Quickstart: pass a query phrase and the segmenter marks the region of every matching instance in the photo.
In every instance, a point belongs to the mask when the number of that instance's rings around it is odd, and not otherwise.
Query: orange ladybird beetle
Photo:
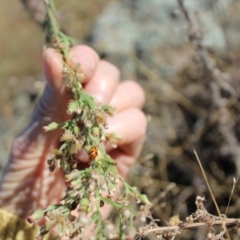
[[[98,148],[94,146],[92,146],[89,150],[88,155],[89,153],[90,160],[95,160],[98,155]]]

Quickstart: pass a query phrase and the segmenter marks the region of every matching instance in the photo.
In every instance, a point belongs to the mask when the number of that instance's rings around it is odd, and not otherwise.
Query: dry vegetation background
[[[233,177],[237,177],[240,167],[240,107],[239,103],[240,91],[240,3],[236,0],[223,0],[185,1],[192,21],[185,21],[176,0],[153,1],[133,0],[126,1],[98,0],[66,1],[60,0],[55,3],[59,11],[59,19],[64,29],[80,43],[90,43],[103,57],[116,64],[121,70],[123,79],[134,79],[142,85],[146,93],[146,103],[144,110],[149,120],[148,132],[145,146],[141,157],[130,173],[129,180],[149,196],[154,205],[153,209],[154,217],[160,219],[160,224],[165,224],[173,214],[178,214],[182,220],[196,209],[194,203],[197,195],[207,197],[206,207],[211,213],[217,214],[193,152],[196,148],[221,211],[224,215],[232,191]],[[32,110],[44,87],[41,58],[44,35],[41,29],[29,16],[20,2],[9,0],[1,2],[0,15],[0,111],[0,158],[1,168],[5,165],[12,141],[26,124]],[[240,188],[238,184],[234,191],[228,211],[227,216],[239,218],[239,198]],[[206,229],[200,228],[185,232],[178,239],[205,239]],[[239,239],[237,235],[231,234],[232,239]]]

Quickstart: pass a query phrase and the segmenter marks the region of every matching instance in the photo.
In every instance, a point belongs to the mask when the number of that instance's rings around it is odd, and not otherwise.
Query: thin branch
[[[182,231],[185,229],[189,229],[204,226],[205,226],[209,223],[202,222],[199,222],[195,223],[183,223],[179,226],[169,226],[159,227],[143,230],[143,234],[147,235],[153,232],[160,232],[177,231]],[[239,219],[227,218],[226,219],[220,220],[216,220],[212,225],[212,226],[217,225],[222,225],[224,220],[224,224],[227,225],[235,225],[240,224],[240,220]]]

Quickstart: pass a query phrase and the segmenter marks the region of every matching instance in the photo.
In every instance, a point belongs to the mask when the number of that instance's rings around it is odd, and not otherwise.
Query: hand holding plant
[[[42,96],[32,115],[32,119],[29,125],[23,133],[15,140],[12,151],[9,163],[4,175],[1,185],[1,192],[0,201],[2,207],[23,217],[28,217],[35,209],[42,209],[54,203],[58,203],[60,199],[64,196],[66,185],[62,170],[56,169],[52,172],[50,172],[46,163],[52,156],[52,150],[58,147],[63,130],[57,130],[43,133],[42,128],[53,122],[57,122],[61,123],[69,120],[73,117],[66,113],[70,98],[70,94],[65,87],[64,81],[62,76],[63,62],[61,55],[53,49],[46,49],[44,53],[44,63],[46,76],[48,81]],[[142,89],[134,82],[130,81],[126,81],[119,83],[119,73],[116,67],[106,61],[100,60],[97,54],[90,48],[86,46],[76,46],[71,49],[67,57],[70,67],[79,63],[86,77],[84,84],[84,89],[90,94],[98,100],[100,104],[109,104],[115,108],[115,115],[108,120],[108,133],[115,133],[122,137],[118,144],[117,148],[113,148],[111,144],[106,145],[108,154],[116,160],[118,169],[122,176],[125,177],[129,168],[137,157],[141,149],[145,134],[146,126],[146,118],[140,109],[144,101],[144,95]],[[84,168],[90,164],[86,152],[82,151],[78,151],[74,156],[78,161],[78,168]],[[109,210],[106,203],[102,211],[106,216]]]
[[[130,80],[119,83],[119,72],[116,67],[106,61],[100,60],[98,56],[93,49],[82,45],[73,47],[73,40],[61,31],[55,18],[53,0],[45,0],[46,12],[46,20],[43,25],[46,31],[46,42],[54,48],[44,48],[44,64],[47,83],[43,94],[32,115],[31,121],[26,129],[16,139],[13,145],[9,162],[0,185],[0,207],[42,226],[37,238],[42,240],[47,233],[51,233],[55,239],[87,239],[91,240],[100,239],[139,239],[147,235],[151,239],[173,239],[185,229],[205,226],[208,230],[207,239],[230,239],[228,232],[227,225],[233,225],[239,236],[239,219],[228,218],[219,212],[219,217],[209,213],[204,205],[205,197],[196,196],[196,211],[188,216],[185,221],[180,219],[178,215],[172,216],[163,226],[159,226],[149,211],[151,204],[145,195],[139,193],[136,187],[130,186],[124,179],[130,167],[139,154],[144,140],[146,128],[146,118],[140,109],[144,102],[144,94],[140,86]],[[187,20],[189,15],[182,1],[179,0],[179,5]],[[115,214],[114,219],[110,221],[106,218],[112,208]],[[221,232],[216,232],[213,225],[221,225]],[[131,202],[139,204],[137,209],[131,207]],[[200,161],[195,153],[204,176],[205,177]],[[200,50],[204,51],[198,38]],[[12,224],[12,218],[7,226]],[[3,230],[8,233],[8,227]],[[163,191],[159,196],[167,193]],[[234,190],[237,181],[233,185]]]
[[[129,203],[133,198],[137,203],[150,204],[146,196],[140,194],[136,188],[130,186],[123,180],[129,168],[139,154],[144,139],[146,127],[146,118],[140,109],[144,101],[144,95],[142,90],[136,83],[129,81],[119,83],[119,72],[116,67],[106,61],[100,60],[97,54],[90,48],[86,46],[78,46],[71,48],[73,40],[60,31],[54,15],[54,6],[52,1],[46,1],[47,16],[44,26],[47,31],[47,40],[55,49],[44,49],[44,65],[48,82],[45,88],[43,95],[33,113],[31,122],[24,132],[15,140],[10,160],[2,181],[0,202],[1,206],[23,217],[27,216],[30,223],[41,219],[43,225],[37,239],[42,239],[46,233],[54,231],[57,240],[63,237],[85,239],[90,235],[96,239],[108,239],[119,238],[124,239],[134,227],[133,221],[137,213],[130,207]],[[104,219],[111,207],[115,208],[117,216],[117,225],[112,229],[107,228]]]

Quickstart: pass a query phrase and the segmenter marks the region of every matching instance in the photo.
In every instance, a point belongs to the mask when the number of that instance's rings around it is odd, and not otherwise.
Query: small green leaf
[[[95,103],[93,97],[89,96],[86,92],[82,91],[82,97],[88,105],[90,109],[94,110],[95,108]]]
[[[140,194],[140,196],[139,196],[141,201],[146,204],[149,205],[152,203],[148,200],[148,197],[144,194]]]
[[[43,129],[45,132],[54,130],[58,128],[59,124],[55,122],[53,122],[48,125],[43,127]]]
[[[90,203],[88,198],[82,198],[80,201],[80,205],[79,203],[80,207],[80,211],[87,211],[89,204]]]
[[[72,113],[76,112],[77,108],[78,110],[79,105],[79,101],[72,101],[74,102],[70,102],[68,106],[68,114],[72,114]]]
[[[36,210],[32,215],[27,218],[29,223],[33,223],[32,222],[42,218],[44,216],[45,212],[45,210]]]
[[[68,147],[68,143],[66,142],[64,142],[59,149],[61,152],[64,152],[62,151]]]
[[[67,121],[63,123],[60,124],[62,125],[60,125],[62,129],[68,129],[71,124],[71,120]]]
[[[73,131],[75,135],[78,135],[80,132],[80,128],[76,125],[74,126],[73,127]]]

